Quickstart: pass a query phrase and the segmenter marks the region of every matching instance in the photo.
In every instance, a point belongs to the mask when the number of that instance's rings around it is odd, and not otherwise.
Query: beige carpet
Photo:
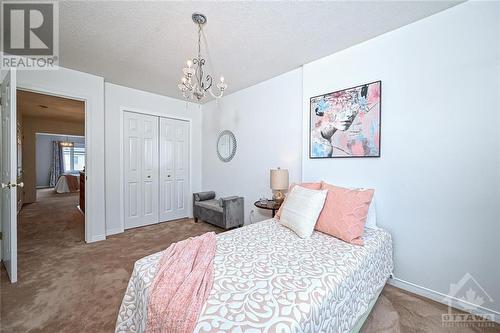
[[[219,232],[218,228],[202,223],[195,224],[192,220],[183,220],[130,230],[122,234],[109,237],[106,241],[90,244],[83,243],[84,223],[82,217],[75,207],[78,200],[78,194],[57,195],[49,190],[39,191],[39,202],[25,206],[19,217],[19,282],[11,285],[3,268],[1,274],[1,332],[113,332],[118,309],[135,261],[140,258],[168,247],[171,243],[212,230]],[[386,286],[373,311],[363,328],[362,332],[500,332],[499,326],[487,329],[471,328],[441,328],[441,314],[448,310],[445,306],[402,291],[394,287]]]

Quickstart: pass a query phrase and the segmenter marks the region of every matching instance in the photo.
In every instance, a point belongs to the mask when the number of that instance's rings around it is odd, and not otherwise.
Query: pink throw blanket
[[[204,304],[209,295],[213,285],[214,272],[213,263],[216,247],[215,232],[209,232],[197,237],[187,239],[173,244],[165,250],[150,289],[149,295],[146,333],[192,333]]]

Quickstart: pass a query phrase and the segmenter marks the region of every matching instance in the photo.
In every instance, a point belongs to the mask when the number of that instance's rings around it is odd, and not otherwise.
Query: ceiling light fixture
[[[74,143],[69,141],[67,136],[65,139],[65,141],[61,141],[60,144],[61,147],[73,147],[74,145]]]
[[[205,97],[207,90],[214,98],[218,99],[222,97],[227,85],[224,80],[224,77],[221,76],[220,80],[216,85],[218,92],[216,95],[212,90],[212,86],[213,80],[212,76],[208,74],[204,76],[203,66],[205,65],[205,60],[201,55],[201,37],[203,25],[208,21],[205,15],[198,13],[193,13],[192,18],[193,22],[198,25],[198,53],[197,57],[190,59],[186,62],[187,67],[183,68],[183,76],[178,86],[185,98],[193,100],[200,101]]]

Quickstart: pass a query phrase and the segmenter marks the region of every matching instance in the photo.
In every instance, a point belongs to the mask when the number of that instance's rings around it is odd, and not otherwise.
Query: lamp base
[[[278,203],[280,204],[284,202],[285,196],[283,192],[279,190],[273,192],[273,200]]]

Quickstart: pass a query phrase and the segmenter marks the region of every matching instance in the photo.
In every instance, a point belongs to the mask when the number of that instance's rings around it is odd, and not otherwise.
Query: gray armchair
[[[195,221],[201,220],[225,229],[228,229],[236,227],[243,226],[244,222],[244,198],[235,196],[228,197],[217,199],[215,199],[216,195],[214,191],[209,191],[205,192],[193,193],[193,214]]]

